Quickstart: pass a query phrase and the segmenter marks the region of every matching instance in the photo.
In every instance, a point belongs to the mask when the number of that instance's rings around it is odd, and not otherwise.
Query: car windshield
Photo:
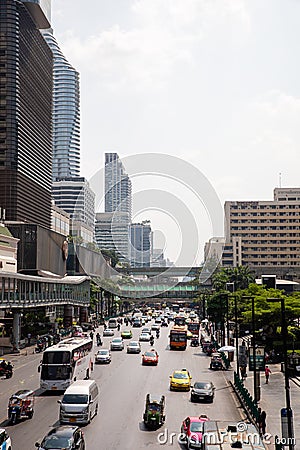
[[[120,338],[115,338],[115,340],[114,338],[112,342],[115,343],[121,343],[122,341],[122,339]]]
[[[69,437],[59,436],[51,435],[53,436],[46,437],[40,446],[44,449],[67,449],[71,448],[72,443],[73,439]]]
[[[129,344],[131,347],[136,347],[140,345],[136,342],[133,342]]]
[[[107,355],[109,353],[108,350],[100,350],[99,352],[98,350],[98,355]]]
[[[199,389],[210,389],[211,387],[210,383],[201,382],[197,382],[194,384],[194,388]]]
[[[151,352],[145,352],[144,356],[145,355],[147,357],[155,357],[156,356],[155,353]]]
[[[180,379],[188,379],[188,375],[186,373],[178,372],[173,374],[173,378]]]
[[[160,411],[160,405],[153,403],[151,404],[150,404],[148,408],[149,408],[150,411]]]
[[[203,430],[203,424],[200,422],[192,422],[190,426],[190,431],[193,432],[202,432]]]
[[[67,394],[65,395],[64,396],[62,402],[68,404],[87,404],[88,402],[88,397],[87,395],[79,394]]]

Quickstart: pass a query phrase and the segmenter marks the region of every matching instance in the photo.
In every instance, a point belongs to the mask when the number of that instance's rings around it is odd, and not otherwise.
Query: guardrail
[[[258,408],[258,406],[249,392],[245,387],[243,381],[241,380],[236,372],[234,372],[234,385],[236,392],[240,399],[244,407],[248,413],[250,415],[253,422],[258,423],[260,414]]]

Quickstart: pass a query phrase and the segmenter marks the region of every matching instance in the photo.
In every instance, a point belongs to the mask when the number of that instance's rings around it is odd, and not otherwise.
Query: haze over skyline
[[[104,152],[117,152],[121,158],[142,153],[164,153],[183,159],[198,168],[211,183],[223,205],[225,200],[267,200],[273,198],[273,189],[279,185],[280,174],[282,187],[299,186],[298,168],[300,135],[300,104],[298,55],[300,2],[296,0],[281,1],[277,0],[124,0],[89,0],[88,7],[83,7],[81,2],[52,0],[52,24],[55,36],[64,54],[80,73],[81,93],[81,174],[87,178],[92,177],[97,170],[104,167]],[[140,178],[138,183],[133,182],[133,191],[158,184],[155,180],[143,182]],[[200,231],[202,244],[211,237],[208,221],[205,217],[206,226]],[[182,188],[170,188],[183,199]],[[192,200],[187,200],[191,211],[195,206]]]

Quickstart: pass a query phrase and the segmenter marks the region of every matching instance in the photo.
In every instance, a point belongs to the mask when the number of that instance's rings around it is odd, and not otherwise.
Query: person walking
[[[260,432],[262,435],[263,437],[266,433],[266,413],[264,410],[260,412],[259,424],[259,428]]]
[[[266,365],[265,368],[265,374],[266,384],[270,383],[269,382],[269,378],[271,373],[271,371],[268,365]]]

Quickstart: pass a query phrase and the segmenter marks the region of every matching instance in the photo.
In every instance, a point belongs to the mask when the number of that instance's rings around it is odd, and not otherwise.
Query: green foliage
[[[112,267],[114,267],[118,264],[119,260],[119,257],[115,250],[111,249],[112,250],[102,249],[101,250],[102,255],[110,258],[111,259],[111,263]]]
[[[236,267],[223,267],[218,270],[214,274],[212,278],[213,286],[217,291],[226,290],[226,283],[234,283],[235,289],[236,291],[240,289],[244,289],[248,288],[249,284],[255,282],[255,277],[253,273],[248,266],[240,266]]]

